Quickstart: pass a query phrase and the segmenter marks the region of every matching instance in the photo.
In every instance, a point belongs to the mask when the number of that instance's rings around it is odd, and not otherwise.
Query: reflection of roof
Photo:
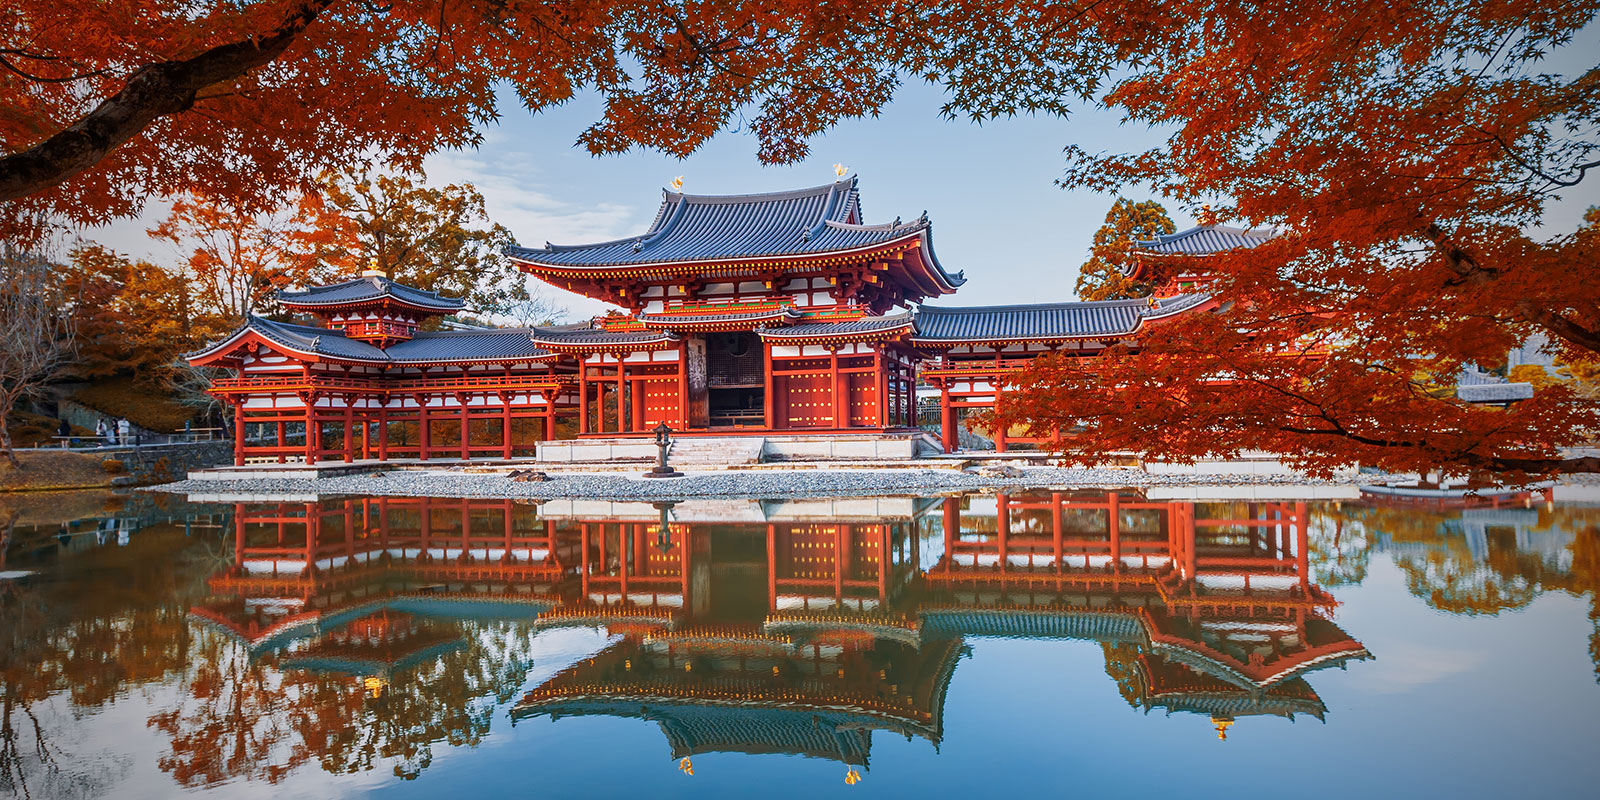
[[[566,716],[607,716],[655,721],[669,741],[674,759],[710,752],[732,752],[748,754],[786,754],[838,760],[851,765],[867,766],[873,728],[884,727],[880,718],[857,715],[846,710],[675,702],[627,697],[592,697],[518,709],[514,714],[520,718],[548,716],[553,720]]]
[[[529,329],[493,329],[470,331],[419,332],[410,340],[395,344],[386,351],[365,342],[347,338],[342,331],[280,322],[252,316],[239,328],[217,343],[187,356],[191,360],[226,352],[247,332],[252,332],[290,352],[307,355],[379,364],[404,363],[541,359],[555,355],[532,342]]]
[[[1114,642],[1141,643],[1145,641],[1145,632],[1139,615],[1131,612],[1100,612],[1078,609],[958,608],[923,608],[919,613],[926,636],[984,636],[1030,638],[1067,638]]]
[[[1026,305],[962,307],[920,306],[915,315],[915,339],[923,341],[1013,340],[1089,338],[1127,335],[1135,332],[1145,320],[1162,317],[1195,307],[1210,299],[1207,295],[1190,294],[1155,300],[1143,299],[1051,303]]]
[[[1231,250],[1254,248],[1271,239],[1275,234],[1269,229],[1245,229],[1220,225],[1200,225],[1179,232],[1163,235],[1153,240],[1141,240],[1134,243],[1135,248],[1144,253],[1164,255],[1210,255]]]
[[[398,283],[386,277],[373,275],[329,285],[312,287],[300,292],[280,291],[278,297],[280,303],[289,307],[318,307],[344,305],[388,298],[416,307],[448,313],[462,308],[465,302],[459,299],[443,297],[434,292],[421,290]]]
[[[808,255],[863,249],[903,239],[926,238],[931,224],[924,218],[905,224],[860,225],[860,203],[856,177],[830,184],[806,189],[760,194],[728,195],[694,195],[666,192],[655,220],[642,235],[606,242],[581,245],[548,245],[543,248],[507,247],[506,254],[515,259],[544,266],[593,267],[729,260]],[[939,268],[930,251],[927,258],[947,292],[965,281],[960,275],[951,275]]]
[[[1183,664],[1167,661],[1159,657],[1142,657],[1137,661],[1144,684],[1141,701],[1144,708],[1163,708],[1169,713],[1186,712],[1218,717],[1237,717],[1271,715],[1293,718],[1294,714],[1304,714],[1323,719],[1327,707],[1309,684],[1299,677],[1264,689],[1245,690],[1202,673],[1197,673]]]
[[[1221,642],[1215,646],[1179,629],[1185,626],[1170,618],[1164,618],[1149,631],[1152,652],[1244,690],[1267,688],[1296,678],[1306,673],[1352,660],[1364,660],[1372,657],[1366,648],[1332,622],[1314,617],[1306,620],[1303,641],[1299,649],[1280,653],[1265,661],[1252,660],[1247,653],[1229,652]]]

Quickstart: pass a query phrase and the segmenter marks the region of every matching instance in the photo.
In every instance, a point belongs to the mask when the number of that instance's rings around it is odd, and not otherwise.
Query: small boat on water
[[[1543,500],[1553,483],[1542,482],[1520,486],[1474,485],[1466,481],[1437,483],[1416,481],[1359,486],[1363,499],[1383,504],[1425,506],[1447,508],[1498,507],[1527,504]]]

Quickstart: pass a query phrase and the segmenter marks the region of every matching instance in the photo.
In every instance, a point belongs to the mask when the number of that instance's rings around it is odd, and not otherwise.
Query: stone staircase
[[[674,437],[668,453],[669,464],[676,469],[738,466],[760,463],[766,439],[759,437],[716,437]]]

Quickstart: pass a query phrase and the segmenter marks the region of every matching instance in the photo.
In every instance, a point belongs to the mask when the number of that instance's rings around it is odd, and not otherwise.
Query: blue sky
[[[661,188],[677,175],[685,176],[685,192],[710,194],[773,191],[819,185],[834,180],[833,163],[843,163],[859,176],[867,223],[913,218],[926,209],[934,223],[935,250],[946,269],[965,272],[969,280],[957,295],[936,301],[949,306],[1072,300],[1077,271],[1113,197],[1085,191],[1066,191],[1053,184],[1064,166],[1062,147],[1073,142],[1092,151],[1132,151],[1158,144],[1160,136],[1139,126],[1122,126],[1114,115],[1087,110],[1071,118],[1021,117],[978,124],[940,119],[941,90],[916,81],[903,87],[880,117],[845,122],[813,142],[811,157],[795,165],[763,166],[757,161],[755,137],[739,130],[725,131],[685,161],[643,150],[599,159],[573,145],[579,133],[602,113],[599,99],[589,94],[555,109],[532,116],[509,94],[501,98],[502,119],[485,129],[485,142],[478,150],[439,152],[426,163],[431,183],[472,182],[484,193],[491,218],[509,227],[523,245],[570,244],[618,238],[645,230],[659,204]],[[121,251],[174,264],[180,257],[169,245],[153,242],[143,234],[166,210],[154,203],[143,218],[84,233]],[[1587,206],[1600,202],[1600,184],[1591,182],[1551,209],[1546,222],[1554,232],[1572,231]],[[575,319],[602,312],[602,303],[549,289]],[[1190,209],[1167,206],[1180,230],[1193,222]],[[1148,195],[1130,186],[1128,197],[1145,200]]]

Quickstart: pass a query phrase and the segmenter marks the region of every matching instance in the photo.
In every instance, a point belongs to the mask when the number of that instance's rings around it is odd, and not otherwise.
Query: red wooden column
[[[838,346],[833,346],[829,348],[830,356],[830,374],[831,408],[833,427],[840,429],[848,427],[848,399],[841,390],[840,383],[841,375],[839,365]]]
[[[344,450],[343,459],[345,463],[350,463],[354,460],[353,435],[354,423],[350,397],[346,396],[344,400],[345,404],[343,425],[344,431]]]
[[[952,400],[948,381],[941,381],[941,398],[940,402],[941,424],[941,438],[945,453],[954,453],[958,448],[958,435],[955,419],[955,409],[951,406]]]
[[[763,354],[764,364],[763,368],[764,388],[763,402],[764,426],[767,430],[774,430],[775,410],[776,400],[775,396],[773,371],[774,367],[773,356],[773,347],[771,343],[763,342]]]
[[[275,443],[279,451],[276,459],[279,464],[285,463],[285,455],[280,451],[287,446],[286,439],[286,423],[281,418],[275,423],[276,431],[276,436]]]
[[[306,461],[308,465],[317,463],[317,450],[320,444],[320,433],[315,412],[316,397],[312,394],[306,401],[306,440],[305,444],[306,452]]]
[[[509,392],[504,392],[499,395],[502,402],[502,436],[503,458],[508,459],[512,458],[513,452],[512,427],[512,399],[514,395]]]
[[[579,423],[578,434],[585,434],[589,432],[588,425],[588,386],[587,382],[588,364],[586,355],[580,355],[578,374]]]
[[[377,423],[378,425],[378,439],[379,461],[388,461],[387,408],[387,398],[385,398],[385,407],[379,411]]]
[[[676,377],[676,389],[678,393],[678,405],[679,409],[678,426],[679,430],[687,429],[689,416],[688,401],[687,364],[688,343],[686,339],[679,344]],[[769,381],[770,386],[770,357],[768,367]]]
[[[235,433],[234,454],[235,465],[240,466],[244,465],[245,429],[245,416],[243,412],[243,400],[237,396],[232,396],[229,401],[233,408]],[[280,431],[282,423],[279,424]]]
[[[627,391],[626,370],[624,364],[624,360],[627,354],[619,353],[615,356],[617,360],[617,401],[616,416],[618,433],[626,433],[629,429],[627,423],[628,395]]]
[[[888,427],[891,423],[889,416],[889,389],[888,367],[883,351],[884,345],[880,344],[874,348],[873,358],[874,372],[874,392],[875,412],[874,425],[878,427]]]
[[[418,414],[417,418],[418,430],[418,445],[419,449],[418,456],[420,460],[426,460],[430,457],[431,429],[428,412],[428,400],[426,395],[417,395],[413,398],[418,404]]]
[[[470,397],[466,392],[456,394],[460,416],[460,457],[464,460],[470,457],[469,449]]]

